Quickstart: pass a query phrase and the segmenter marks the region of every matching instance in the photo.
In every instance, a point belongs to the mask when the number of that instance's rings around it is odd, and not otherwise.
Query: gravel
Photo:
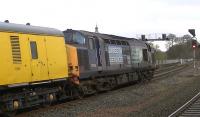
[[[19,114],[17,117],[77,117],[75,116],[82,117],[134,117],[132,116],[141,117],[165,117],[169,115],[174,111],[181,106],[190,99],[196,94],[200,91],[200,80],[198,70],[194,76],[194,71],[191,65],[183,71],[173,76],[169,76],[168,78],[164,78],[159,80],[152,80],[152,81],[134,85],[127,87],[92,96],[81,100],[76,100],[60,104],[45,108],[42,108]]]

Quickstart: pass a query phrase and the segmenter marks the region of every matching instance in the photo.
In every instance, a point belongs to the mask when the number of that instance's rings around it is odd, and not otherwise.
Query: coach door
[[[31,60],[31,70],[32,82],[46,80],[50,79],[48,77],[48,70],[46,54],[45,40],[42,38],[35,37],[35,38],[33,37],[31,38],[29,38]]]

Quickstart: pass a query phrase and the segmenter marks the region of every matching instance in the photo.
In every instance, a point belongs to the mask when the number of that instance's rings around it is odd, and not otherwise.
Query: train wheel
[[[77,97],[80,99],[82,99],[85,95],[83,90],[79,85],[77,88],[79,96]]]
[[[85,96],[86,96],[88,92],[88,88],[87,85],[83,84],[81,85],[80,85],[79,89],[82,95]]]
[[[84,93],[80,87],[79,85],[74,85],[71,87],[72,97],[75,99],[82,99],[84,97]]]
[[[145,83],[146,78],[145,73],[146,72],[139,72],[138,75],[138,83]]]
[[[115,88],[116,86],[116,81],[114,79],[110,79],[112,80],[109,80],[108,84],[109,82],[109,90],[111,90]]]
[[[48,107],[49,106],[50,106],[55,103],[57,99],[55,93],[49,93],[51,94],[47,94],[46,97],[46,101],[44,105]]]
[[[5,111],[6,106],[3,110],[4,116],[7,117],[12,117],[16,116],[17,112],[17,111],[20,107],[20,102],[17,100],[12,100],[14,101],[9,101],[7,104],[8,111],[7,108]]]
[[[139,72],[137,73],[138,77],[137,83],[138,81],[138,83],[142,82],[143,78],[142,79],[142,74]]]

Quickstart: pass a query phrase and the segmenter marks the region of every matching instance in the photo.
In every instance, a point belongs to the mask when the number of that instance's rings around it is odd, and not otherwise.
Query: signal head
[[[195,29],[190,29],[188,30],[190,34],[194,37],[196,36],[195,31]]]
[[[197,41],[196,40],[192,40],[192,47],[194,50],[197,46]]]

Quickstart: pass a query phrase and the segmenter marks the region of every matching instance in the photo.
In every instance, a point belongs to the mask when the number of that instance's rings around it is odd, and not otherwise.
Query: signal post
[[[196,36],[195,31],[195,29],[190,29],[188,30],[189,32],[193,37],[192,38],[193,40],[192,41],[193,55],[194,66],[193,66],[195,70],[196,66],[196,54],[197,42],[197,38],[194,36]]]
[[[196,59],[196,55],[195,46],[193,49],[193,57],[194,61],[193,59],[194,63],[194,70],[196,68],[195,59]]]

